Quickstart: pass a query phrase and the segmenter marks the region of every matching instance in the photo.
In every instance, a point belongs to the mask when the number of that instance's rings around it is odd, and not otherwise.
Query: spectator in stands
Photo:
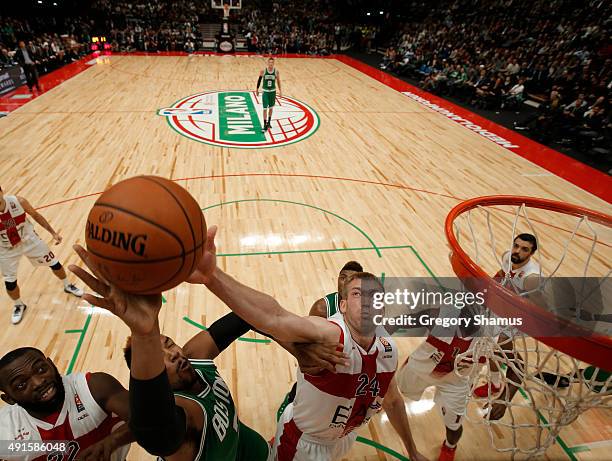
[[[31,45],[31,41],[29,47],[26,47],[25,43],[22,39],[18,44],[18,47],[15,53],[15,58],[23,69],[25,74],[29,90],[32,92],[34,85],[38,91],[42,91],[40,89],[38,78],[37,64],[39,63],[38,56]]]
[[[516,107],[523,99],[524,88],[525,79],[521,77],[515,85],[511,87],[509,91],[503,93],[503,100],[501,108],[508,106]]]
[[[0,47],[0,67],[7,67],[15,64],[13,57],[11,57],[8,50],[4,47]]]

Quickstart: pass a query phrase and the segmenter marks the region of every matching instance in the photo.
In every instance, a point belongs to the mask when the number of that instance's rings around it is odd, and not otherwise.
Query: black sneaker
[[[262,132],[263,132],[267,131],[268,127],[267,122],[264,122],[263,129],[262,127]]]

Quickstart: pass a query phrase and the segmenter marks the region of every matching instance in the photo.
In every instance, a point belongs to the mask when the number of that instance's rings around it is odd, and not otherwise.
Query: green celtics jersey
[[[327,294],[324,298],[326,304],[327,314],[328,318],[335,314],[339,311],[339,297],[338,292]]]
[[[219,374],[213,361],[191,359],[190,362],[204,387],[203,391],[196,395],[189,393],[177,391],[174,395],[196,402],[201,408],[204,415],[204,427],[202,431],[199,450],[193,461],[266,461],[268,454],[268,444],[259,434],[243,424],[238,419],[236,409],[228,386]]]
[[[275,69],[271,72],[268,71],[267,66],[264,71],[263,80],[263,92],[276,92],[276,80],[277,74]]]

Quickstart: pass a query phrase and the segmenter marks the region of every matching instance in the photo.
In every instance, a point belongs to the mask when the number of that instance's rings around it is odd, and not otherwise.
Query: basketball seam
[[[174,193],[160,181],[156,180],[156,178],[152,176],[142,176],[142,178],[150,181],[155,183],[161,187],[169,193],[173,198],[183,212],[185,218],[191,232],[194,250],[195,252],[196,246],[196,242],[195,233],[192,226],[189,215],[182,204]],[[191,268],[189,274],[193,273],[195,268],[196,258],[194,257],[192,261]],[[198,209],[200,209],[199,204],[198,205]]]

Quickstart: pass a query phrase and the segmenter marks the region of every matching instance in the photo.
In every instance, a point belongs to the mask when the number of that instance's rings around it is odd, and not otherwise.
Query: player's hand
[[[55,232],[52,235],[54,241],[56,246],[57,245],[60,244],[62,240],[62,236],[59,233]]]
[[[115,442],[113,434],[110,434],[102,440],[90,446],[86,449],[78,453],[77,458],[78,461],[110,461],[112,453],[118,447],[115,447]]]
[[[282,97],[282,93],[279,89],[277,97],[280,98]]]
[[[217,266],[216,259],[216,248],[214,240],[217,232],[217,226],[210,226],[207,231],[207,238],[204,253],[195,270],[189,277],[187,280],[188,283],[197,284],[206,284],[214,272]]]
[[[75,265],[70,265],[69,269],[100,297],[87,293],[82,298],[93,305],[106,309],[124,321],[134,334],[143,336],[153,333],[158,330],[158,314],[162,304],[161,294],[151,295],[136,295],[128,294],[107,281],[98,271],[88,252],[81,245],[74,245],[74,249],[91,273]]]
[[[349,363],[347,355],[343,353],[342,344],[335,342],[330,343],[314,343],[300,344],[296,343],[293,352],[303,373],[314,375],[325,369],[335,373],[336,366],[341,365],[348,366]]]

